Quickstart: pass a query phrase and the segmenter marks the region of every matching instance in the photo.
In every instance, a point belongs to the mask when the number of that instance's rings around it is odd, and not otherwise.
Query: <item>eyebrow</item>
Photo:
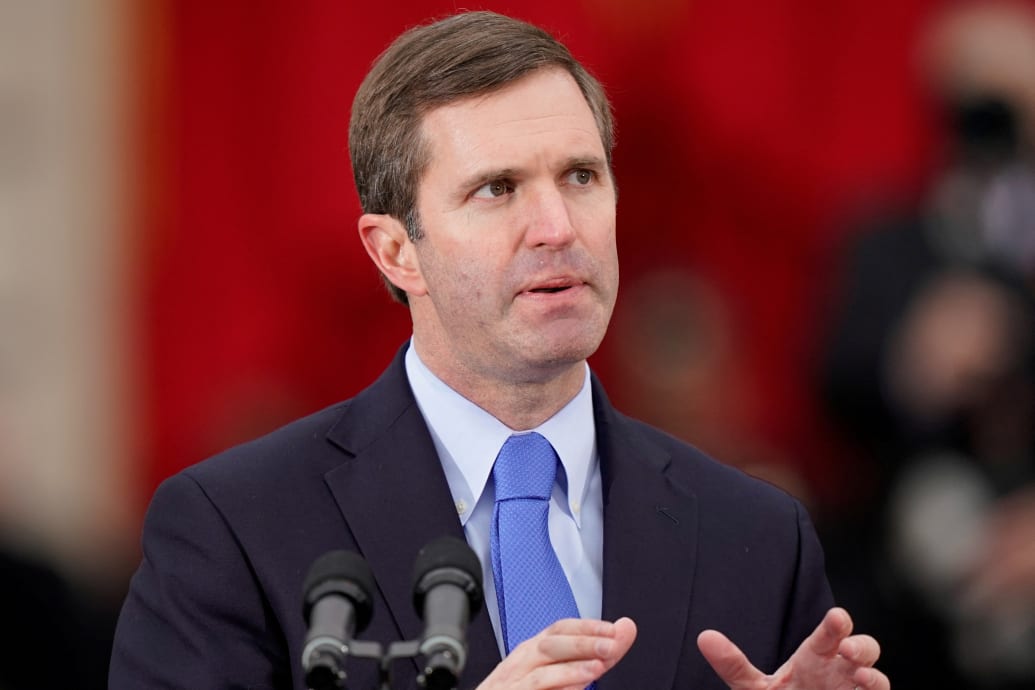
[[[584,168],[602,170],[607,170],[607,165],[604,159],[598,156],[584,156],[582,157],[573,157],[568,159],[565,165],[565,170],[569,170],[579,168]]]

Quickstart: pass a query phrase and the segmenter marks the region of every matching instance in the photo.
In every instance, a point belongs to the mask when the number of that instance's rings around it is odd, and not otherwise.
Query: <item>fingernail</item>
[[[598,656],[607,657],[612,654],[614,647],[614,642],[611,640],[599,640],[596,644],[596,652]]]

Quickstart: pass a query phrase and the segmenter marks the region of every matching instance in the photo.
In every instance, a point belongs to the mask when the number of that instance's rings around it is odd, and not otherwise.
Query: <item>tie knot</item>
[[[556,474],[557,455],[549,441],[539,433],[533,432],[525,434],[516,434],[509,437],[500,450],[493,467],[496,501],[520,498],[548,500],[551,494]]]

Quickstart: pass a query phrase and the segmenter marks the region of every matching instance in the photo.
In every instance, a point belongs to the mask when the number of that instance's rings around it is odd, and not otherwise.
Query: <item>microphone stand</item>
[[[391,690],[391,667],[394,662],[400,659],[408,659],[417,657],[420,653],[420,640],[394,642],[389,645],[387,651],[382,658],[380,670],[381,690]],[[417,680],[419,687],[425,687],[425,679],[423,673],[418,676]]]
[[[350,657],[374,660],[378,662],[379,668],[379,690],[392,690],[392,666],[398,660],[415,658],[421,655],[421,640],[398,641],[389,644],[386,652],[381,643],[373,641],[357,640],[353,639],[343,651]],[[418,685],[423,688],[427,686],[427,669],[417,677]],[[340,690],[345,690],[344,678],[338,678],[333,685]],[[431,690],[440,690],[435,687]]]

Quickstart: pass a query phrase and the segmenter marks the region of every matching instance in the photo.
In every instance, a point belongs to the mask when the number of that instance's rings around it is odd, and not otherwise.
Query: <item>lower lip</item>
[[[528,291],[520,293],[518,296],[523,299],[530,299],[539,302],[555,304],[577,299],[582,296],[588,288],[585,284],[581,284],[569,287],[563,290],[552,292],[538,292]]]

